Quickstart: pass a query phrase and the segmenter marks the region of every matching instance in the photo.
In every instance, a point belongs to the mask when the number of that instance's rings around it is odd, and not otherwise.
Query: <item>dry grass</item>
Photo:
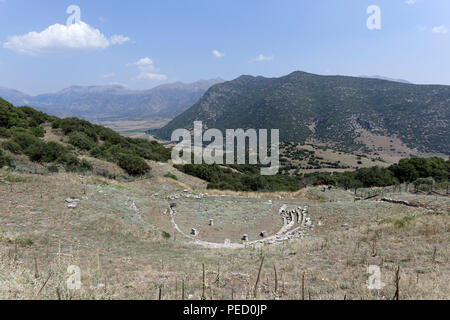
[[[395,272],[400,264],[400,299],[448,299],[450,290],[450,267],[448,259],[450,238],[449,202],[446,198],[401,194],[397,197],[410,201],[414,200],[442,210],[430,210],[374,201],[354,202],[351,194],[341,190],[321,192],[321,188],[309,188],[296,193],[257,194],[220,192],[200,189],[202,185],[177,172],[181,182],[163,178],[169,167],[152,163],[156,177],[146,180],[122,183],[92,176],[62,173],[51,175],[38,175],[26,173],[14,173],[0,182],[0,298],[9,299],[157,299],[160,286],[163,299],[181,299],[181,281],[184,280],[186,299],[200,299],[203,293],[202,264],[205,263],[206,299],[231,299],[232,291],[235,299],[254,299],[254,288],[262,256],[264,260],[256,293],[257,299],[299,299],[304,295],[306,299],[392,299],[395,291],[394,278]],[[221,207],[215,196],[225,195],[223,200],[234,205],[223,206],[223,211],[239,220],[245,208],[272,200],[275,208],[282,203],[290,205],[307,205],[315,228],[302,239],[265,247],[230,250],[204,249],[189,243],[173,230],[168,216],[163,214],[169,204],[166,196],[182,192],[186,186],[195,186],[199,192],[207,192],[213,196],[194,202],[190,199],[177,199],[178,211],[199,205]],[[380,266],[382,279],[387,285],[381,290],[367,290],[366,283],[368,278],[367,267],[372,264]],[[68,290],[66,286],[68,265],[78,265],[81,269],[81,290]],[[67,208],[64,200],[68,197],[79,197],[88,196],[73,210]],[[257,223],[262,223],[263,216],[257,211],[246,213]],[[232,234],[234,227],[224,225],[220,232]],[[201,221],[201,215],[195,214],[190,221]],[[274,264],[277,271],[277,291],[275,287]],[[304,273],[305,289],[302,294],[302,277]],[[277,216],[272,223],[280,223]]]
[[[145,132],[150,129],[160,128],[166,125],[171,119],[143,119],[145,120],[129,121],[101,121],[99,124],[112,129],[120,133],[125,136],[138,138],[142,138],[149,137]]]

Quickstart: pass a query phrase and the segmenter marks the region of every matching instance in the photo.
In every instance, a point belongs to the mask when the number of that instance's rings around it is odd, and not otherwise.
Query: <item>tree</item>
[[[385,186],[393,185],[397,183],[397,179],[395,179],[393,172],[389,170],[384,168],[380,168],[379,166],[368,168],[363,168],[357,171],[356,178],[361,181],[364,187]]]
[[[71,144],[76,147],[77,147],[82,150],[88,150],[88,151],[95,147],[95,142],[90,139],[87,135],[82,132],[73,132],[69,134],[69,144]]]
[[[125,170],[129,175],[143,175],[149,172],[150,172],[151,169],[145,161],[145,160],[140,157],[136,155],[130,154],[121,154],[119,157],[118,164],[121,168]]]

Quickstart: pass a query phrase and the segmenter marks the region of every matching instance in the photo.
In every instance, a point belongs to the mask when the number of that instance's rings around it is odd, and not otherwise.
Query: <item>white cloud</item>
[[[431,30],[433,33],[442,34],[446,34],[448,33],[448,29],[443,25],[439,26],[437,26],[432,28]]]
[[[93,50],[100,49],[104,49],[110,46],[122,44],[130,40],[129,38],[122,35],[114,35],[109,39],[98,30],[81,21],[70,25],[53,24],[41,32],[30,32],[24,35],[9,36],[7,42],[3,43],[3,47],[17,52],[22,54],[37,55],[55,54],[67,52]]]
[[[426,26],[419,26],[418,29],[423,32],[429,32],[437,34],[446,34],[449,32],[448,28],[444,25],[440,25],[442,26],[436,26],[431,28]]]
[[[405,0],[405,3],[409,5],[413,5],[417,3],[417,0]]]
[[[115,35],[111,36],[111,37],[109,41],[111,46],[112,45],[120,45],[130,40],[131,39],[122,35]]]
[[[116,74],[113,72],[111,73],[109,73],[102,76],[102,77],[106,79],[110,78],[115,77]]]
[[[257,57],[251,60],[253,62],[259,62],[264,61],[273,60],[273,56],[264,56],[263,54],[259,54]]]
[[[139,73],[135,78],[135,79],[142,80],[144,79],[149,80],[157,80],[161,81],[167,79],[167,76],[163,74],[157,73],[160,71],[154,65],[153,61],[148,57],[146,57],[141,59],[136,62],[127,64],[127,66],[135,66],[139,69]]]
[[[219,51],[215,49],[215,50],[212,51],[212,53],[215,57],[220,58],[224,57],[226,54]]]
[[[153,61],[150,58],[146,57],[145,58],[141,58],[141,59],[134,63],[133,64],[137,66],[146,66],[153,65]]]

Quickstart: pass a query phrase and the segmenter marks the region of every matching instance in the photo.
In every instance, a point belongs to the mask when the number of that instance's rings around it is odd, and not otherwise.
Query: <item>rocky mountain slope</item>
[[[72,116],[81,117],[93,121],[118,120],[140,120],[144,118],[171,118],[181,113],[199,100],[202,96],[212,85],[222,82],[222,79],[214,79],[210,80],[203,80],[188,84],[180,82],[162,85],[149,90],[138,91],[130,90],[120,85],[98,86],[73,86],[54,93],[30,96],[19,91],[0,87],[0,96],[17,106],[28,105],[55,116],[64,117]]]
[[[450,118],[450,86],[434,85],[416,85],[376,79],[341,76],[322,76],[301,72],[294,72],[281,78],[272,78],[245,76],[213,86],[199,101],[164,127],[152,133],[163,139],[170,139],[171,133],[178,128],[192,128],[194,121],[201,120],[206,127],[224,130],[228,128],[279,128],[281,140],[323,144],[344,150],[377,151],[376,141],[386,139],[389,149],[389,141],[397,141],[410,151],[449,154],[450,146],[449,122]],[[366,140],[372,141],[371,146]]]

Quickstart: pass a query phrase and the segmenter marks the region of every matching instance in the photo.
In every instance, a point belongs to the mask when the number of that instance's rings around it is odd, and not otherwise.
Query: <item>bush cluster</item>
[[[74,118],[59,119],[45,114],[28,107],[21,107],[17,108],[0,98],[0,137],[8,139],[2,143],[2,148],[16,154],[25,154],[33,161],[43,163],[51,163],[65,166],[67,170],[92,170],[92,166],[85,160],[80,160],[71,150],[77,150],[88,153],[92,156],[116,163],[130,175],[142,175],[148,173],[150,169],[145,160],[160,161],[164,162],[170,159],[171,151],[155,141],[150,141],[143,139],[134,139],[124,137],[112,130],[80,119]],[[45,123],[49,123],[53,129],[61,129],[62,133],[68,137],[69,149],[56,142],[45,142],[39,139],[45,136],[45,130],[41,127]]]
[[[208,182],[208,188],[213,189],[243,191],[265,191],[269,192],[280,191],[295,191],[301,187],[295,178],[284,175],[262,176],[259,173],[259,168],[250,166],[243,166],[235,165],[226,167],[217,165],[216,164],[210,165],[205,164],[197,165],[187,164],[189,165],[176,165],[175,168],[189,175],[195,176]]]
[[[259,175],[259,168],[252,166],[231,165],[226,167],[215,165],[179,165],[175,166],[178,170],[209,182],[208,188],[242,191],[294,191],[309,185],[332,185],[345,188],[378,187],[384,187],[406,182],[418,185],[428,185],[434,182],[440,183],[448,181],[450,174],[450,160],[434,157],[430,158],[416,158],[402,159],[399,163],[386,168],[376,166],[368,168],[363,168],[350,172],[337,173],[321,172],[312,173],[291,177],[286,175],[264,176]]]

